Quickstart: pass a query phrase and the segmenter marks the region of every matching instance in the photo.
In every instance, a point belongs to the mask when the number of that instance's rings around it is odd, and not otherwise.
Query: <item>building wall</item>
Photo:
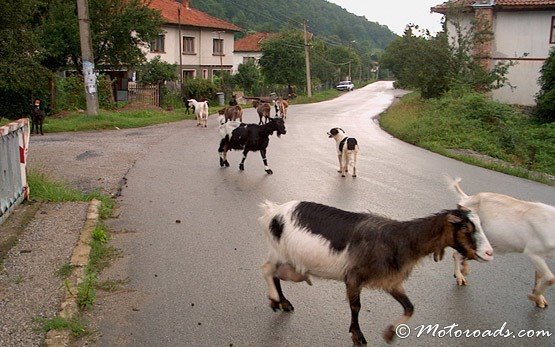
[[[555,45],[549,43],[552,19],[555,15],[555,11],[521,11],[517,12],[497,12],[494,19],[494,26],[495,36],[493,48],[493,63],[508,61],[505,59],[513,59],[517,64],[509,69],[509,80],[514,89],[509,86],[493,91],[493,98],[504,103],[535,106],[535,94],[541,89],[537,81],[540,76],[540,70],[549,53],[550,48]]]
[[[234,56],[233,73],[237,73],[239,65],[243,63],[245,58],[254,58],[257,63],[262,56],[262,52],[234,52]]]
[[[234,44],[234,37],[233,32],[226,32],[220,33],[220,38],[223,39],[223,56],[213,54],[213,39],[219,38],[216,30],[205,29],[189,27],[181,27],[181,37],[195,37],[195,50],[194,54],[181,54],[182,66],[182,70],[195,70],[195,77],[205,77],[212,78],[212,71],[219,71],[223,65],[223,70],[231,70],[234,63],[234,56],[233,52]],[[157,52],[148,52],[146,56],[149,61],[159,55],[163,61],[173,64],[179,65],[179,58],[180,54],[179,50],[180,44],[179,31],[177,26],[164,26],[165,36],[165,52],[161,53]],[[203,70],[208,70],[208,76],[203,76]]]

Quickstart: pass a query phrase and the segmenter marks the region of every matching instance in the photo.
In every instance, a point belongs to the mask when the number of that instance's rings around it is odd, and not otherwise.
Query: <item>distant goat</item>
[[[362,288],[382,289],[387,292],[404,307],[404,316],[385,330],[383,337],[388,343],[393,340],[396,327],[407,322],[415,310],[404,290],[403,283],[421,258],[433,252],[435,261],[442,259],[445,247],[451,247],[462,253],[466,258],[486,261],[492,259],[492,249],[480,226],[478,218],[466,209],[443,211],[428,217],[401,222],[370,213],[355,213],[311,202],[291,201],[281,205],[267,201],[261,206],[265,214],[260,218],[265,230],[265,235],[269,245],[269,252],[266,263],[262,267],[269,292],[270,306],[273,310],[294,311],[293,305],[284,297],[279,280],[310,283],[310,276],[342,281],[346,284],[347,294],[351,309],[351,324],[349,329],[354,344],[367,344],[359,325],[358,316],[361,308],[360,295]]]
[[[264,123],[267,123],[271,118],[271,108],[269,104],[268,103],[257,100],[253,100],[252,103],[256,110],[259,116],[260,120],[258,124],[263,124],[263,120],[264,118]]]
[[[287,115],[287,110],[289,105],[287,100],[280,98],[279,98],[275,101],[276,115],[284,119],[286,119]]]
[[[338,172],[340,172],[342,177],[345,177],[347,172],[349,171],[349,167],[351,167],[352,177],[357,177],[357,171],[356,167],[359,150],[359,146],[357,140],[351,137],[347,137],[344,130],[340,128],[333,128],[327,133],[329,138],[333,138],[336,142],[337,153],[339,162],[339,168]]]
[[[237,120],[241,122],[242,122],[243,118],[243,110],[241,106],[240,105],[237,105],[233,106],[228,106],[218,111],[219,115],[223,115],[224,117],[224,122]]]
[[[209,113],[208,101],[198,101],[194,99],[188,99],[188,102],[189,106],[193,106],[194,108],[195,113],[197,121],[197,126],[206,127],[207,125],[207,120]]]
[[[266,155],[266,149],[269,143],[269,136],[276,132],[278,137],[286,133],[285,125],[282,119],[272,119],[267,123],[262,125],[250,124],[246,124],[235,121],[226,122],[220,126],[220,134],[222,137],[218,151],[220,155],[220,167],[228,167],[227,154],[229,150],[243,150],[243,157],[239,167],[240,170],[244,170],[244,163],[249,151],[260,151],[263,161],[266,173],[273,174],[273,172],[268,166]]]
[[[497,253],[523,253],[527,255],[535,266],[535,282],[532,294],[528,296],[538,307],[544,308],[549,304],[543,295],[547,288],[555,283],[555,277],[547,265],[545,258],[555,258],[555,207],[542,203],[519,200],[509,196],[490,192],[482,192],[469,196],[462,190],[459,184],[461,179],[453,180],[449,179],[451,186],[457,193],[460,199],[459,204],[471,210],[479,216],[484,231]],[[454,275],[459,286],[468,284],[464,275],[468,275],[468,267],[464,257],[455,252],[453,256],[455,263]]]
[[[34,133],[39,134],[39,130],[41,135],[45,135],[43,133],[43,125],[45,116],[45,112],[41,109],[41,100],[39,99],[35,99],[33,106],[32,104],[31,113],[31,133],[36,132]]]

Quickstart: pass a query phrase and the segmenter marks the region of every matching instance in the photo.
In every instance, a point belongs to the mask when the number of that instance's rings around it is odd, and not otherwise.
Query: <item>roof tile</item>
[[[255,33],[244,37],[235,41],[234,48],[234,52],[260,52],[261,50],[260,46],[261,42],[276,34],[272,33],[259,32],[261,33]]]
[[[176,0],[153,0],[148,3],[149,7],[160,11],[162,16],[166,23],[187,25],[190,26],[216,29],[220,29],[238,32],[244,30],[239,27],[226,21],[209,15],[196,9],[189,7],[189,0],[183,0],[183,4],[181,8],[181,18],[178,17],[178,9],[180,5]]]
[[[493,0],[494,9],[542,9],[551,8],[555,9],[555,0]],[[432,12],[445,13],[448,3],[459,4],[459,5],[470,6],[478,1],[471,0],[451,0],[438,5],[431,8]]]

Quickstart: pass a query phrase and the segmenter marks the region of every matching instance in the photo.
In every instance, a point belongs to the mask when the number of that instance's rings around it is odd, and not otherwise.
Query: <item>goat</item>
[[[40,134],[43,135],[43,124],[45,116],[45,112],[41,109],[41,100],[39,99],[35,99],[33,106],[32,104],[31,113],[31,133],[35,132],[38,136],[40,129]]]
[[[343,129],[339,128],[333,128],[327,133],[329,138],[335,139],[337,148],[337,153],[340,167],[338,172],[340,172],[342,177],[345,177],[349,166],[352,168],[352,177],[357,177],[357,173],[356,166],[359,149],[358,143],[356,139],[351,137],[347,137]]]
[[[227,160],[227,151],[232,150],[243,150],[243,157],[239,167],[240,171],[244,170],[244,163],[249,151],[260,151],[264,165],[267,174],[273,174],[273,172],[268,166],[266,156],[266,149],[269,143],[269,136],[276,132],[278,137],[286,133],[285,125],[282,119],[270,119],[269,123],[263,125],[251,124],[246,124],[235,121],[228,122],[220,125],[220,134],[222,137],[218,151],[220,155],[220,167],[229,167],[229,163]]]
[[[193,106],[194,108],[195,113],[197,121],[197,126],[206,127],[207,127],[207,119],[209,114],[209,110],[208,101],[198,101],[194,99],[188,99],[188,102],[189,106]]]
[[[360,294],[363,287],[385,290],[404,307],[404,316],[385,330],[383,336],[388,343],[393,340],[396,327],[407,322],[415,310],[403,287],[403,283],[421,258],[433,252],[435,261],[442,260],[445,247],[452,247],[468,258],[484,261],[492,259],[493,250],[480,227],[478,216],[463,208],[443,211],[425,218],[401,222],[370,213],[355,213],[312,202],[292,201],[279,205],[266,200],[261,206],[265,214],[259,219],[265,228],[265,235],[269,245],[269,254],[262,268],[269,292],[270,306],[273,310],[293,311],[295,307],[284,297],[279,280],[307,281],[312,276],[340,281],[344,281],[351,310],[350,330],[354,344],[367,344],[358,322],[358,314],[360,310]]]
[[[254,106],[259,116],[260,120],[258,124],[263,124],[263,119],[265,120],[264,123],[267,123],[271,118],[271,108],[269,104],[265,102],[262,102],[258,100],[253,100],[252,102],[253,108]]]
[[[276,115],[279,115],[279,117],[286,119],[287,114],[287,110],[289,105],[287,100],[280,98],[278,98],[275,102]]]
[[[242,122],[243,114],[243,110],[241,106],[239,105],[236,105],[232,106],[228,106],[218,111],[219,115],[223,115],[224,117],[224,122],[237,120],[241,122]]]
[[[535,266],[535,280],[532,293],[528,297],[538,308],[544,308],[549,305],[543,294],[547,288],[555,283],[555,277],[546,263],[545,258],[555,258],[555,207],[542,203],[519,200],[509,196],[490,192],[482,192],[469,196],[462,190],[459,184],[462,180],[458,178],[454,180],[449,179],[450,184],[460,198],[459,204],[469,209],[479,216],[484,231],[491,242],[496,252],[503,253],[523,253],[527,255]],[[455,266],[454,274],[458,285],[467,285],[466,276],[469,271],[465,258],[456,252],[453,255]]]

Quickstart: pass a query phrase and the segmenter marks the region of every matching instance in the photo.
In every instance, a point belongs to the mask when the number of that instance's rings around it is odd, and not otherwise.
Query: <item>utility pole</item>
[[[179,55],[179,80],[180,84],[181,94],[183,94],[183,73],[182,58],[183,52],[182,47],[182,43],[181,22],[181,18],[182,0],[178,0],[179,5],[178,6],[178,23]]]
[[[93,56],[89,22],[89,13],[88,0],[77,0],[77,6],[79,26],[80,39],[82,59],[85,90],[87,109],[87,115],[94,116],[98,116],[99,110],[96,77],[94,69],[94,58]]]
[[[307,96],[310,97],[312,96],[311,83],[310,63],[309,54],[309,48],[307,36],[308,36],[307,29],[307,20],[304,20],[304,35],[305,57],[306,70],[307,92]]]
[[[351,45],[357,41],[353,40],[349,42],[349,60],[348,69],[349,67],[348,76],[348,80],[352,82],[351,73],[351,61],[352,63],[351,56],[352,50]]]

